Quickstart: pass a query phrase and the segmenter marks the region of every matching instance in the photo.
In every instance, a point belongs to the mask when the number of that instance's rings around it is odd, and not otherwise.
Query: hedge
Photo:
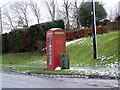
[[[90,28],[87,28],[79,30],[66,31],[66,40],[69,40],[67,41],[72,40],[83,37],[92,36],[92,29]],[[100,26],[96,27],[96,33],[98,34],[102,34],[112,31],[120,30],[120,26],[118,24],[120,23],[116,23],[116,26],[110,26],[112,27],[106,26]],[[114,25],[115,25],[115,24],[114,23]]]
[[[107,24],[107,30],[109,31],[113,31],[120,30],[120,21],[114,21],[116,22],[111,22]]]
[[[35,25],[37,27],[42,27],[42,31],[41,31],[43,35],[43,36],[44,41],[46,37],[46,33],[49,29],[54,28],[62,28],[64,30],[65,25],[64,27],[64,21],[62,20],[55,20],[57,21],[43,23]]]
[[[34,52],[38,51],[40,52],[42,48],[46,47],[45,46],[46,38],[46,34],[47,30],[49,30],[51,28],[60,28],[64,29],[64,24],[63,20],[59,20],[57,21],[49,22],[33,25],[32,26],[21,29],[12,30],[14,31],[8,33],[2,34],[2,53],[6,53],[10,52],[14,53],[23,52]],[[86,28],[84,29],[78,30],[66,31],[66,40],[72,40],[83,37],[92,36],[92,32],[91,28]],[[109,32],[109,31],[120,30],[120,22],[113,22],[115,23],[110,23],[106,26],[101,26],[96,28],[97,30],[97,34],[101,34]]]
[[[4,34],[2,34],[2,45],[3,45],[2,49],[2,53],[6,53],[11,52],[11,53],[26,52],[32,52],[39,51],[43,48],[45,47],[46,33],[46,31],[50,29],[51,28],[60,28],[64,29],[64,21],[62,20],[55,20],[57,21],[48,22],[39,24],[33,25],[29,27],[26,27],[22,29],[16,29],[8,33]]]
[[[8,53],[9,52],[8,39],[8,34],[6,33],[4,34],[2,34],[2,53]]]

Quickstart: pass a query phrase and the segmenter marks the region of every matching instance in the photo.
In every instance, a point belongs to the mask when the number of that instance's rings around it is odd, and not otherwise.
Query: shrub
[[[2,34],[2,53],[8,53],[9,52],[8,39],[8,34],[6,33],[4,34]]]
[[[120,21],[120,16],[119,16],[115,18],[116,21]]]
[[[113,31],[120,30],[120,22],[116,21],[115,22],[111,22],[107,24],[107,30],[109,31]]]
[[[14,36],[12,32],[11,31],[8,35],[8,40],[9,52],[12,52],[10,53],[15,52],[15,43]]]
[[[64,24],[63,20],[55,20],[57,21],[43,23],[30,26],[31,27],[25,27],[22,29],[16,29],[12,31],[7,34],[3,34],[2,37],[3,35],[2,43],[3,45],[2,52],[11,52],[15,53],[22,52],[28,52],[41,51],[39,50],[45,47],[46,33],[46,31],[50,29],[51,28],[60,28],[64,29]]]
[[[83,37],[91,36],[92,35],[92,31],[91,28],[84,28],[86,29],[76,30],[70,31],[66,31],[66,40],[73,40],[78,38]],[[96,33],[99,34],[107,33],[109,31],[107,27],[105,26],[100,26],[96,27]]]
[[[22,40],[21,35],[22,31],[20,29],[16,29],[18,30],[15,30],[14,39],[15,37],[15,51],[16,53],[24,51],[23,48]]]

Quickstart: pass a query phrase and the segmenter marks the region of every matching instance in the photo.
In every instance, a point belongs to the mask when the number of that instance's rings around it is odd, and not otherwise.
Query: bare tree
[[[110,14],[109,12],[108,17],[111,21],[114,20],[113,10],[110,10]]]
[[[56,10],[57,1],[55,0],[47,0],[44,2],[46,6],[52,20],[53,22],[55,20]]]
[[[37,23],[40,23],[40,17],[41,19],[40,14],[40,8],[39,8],[37,3],[36,3],[31,0],[30,1],[29,5],[33,13],[36,17],[37,19]]]
[[[64,0],[64,6],[63,4],[64,10],[63,10],[65,13],[65,17],[67,22],[66,26],[69,31],[70,27],[70,23],[69,16],[69,11],[70,5],[69,0]]]
[[[2,22],[6,25],[11,27],[11,30],[15,28],[13,24],[13,19],[11,14],[10,16],[10,11],[6,8],[5,7],[3,12],[2,10],[2,12],[4,16],[4,22]],[[5,20],[6,19],[8,20]]]
[[[80,28],[80,22],[78,18],[79,18],[78,11],[79,13],[79,7],[77,3],[79,2],[76,0],[75,0],[73,6],[73,14],[74,12],[73,17],[74,18],[77,25],[77,28],[81,29]]]
[[[61,7],[57,8],[57,18],[60,19],[58,18],[62,19],[60,18],[64,19],[65,25],[67,30],[71,29],[70,28],[71,19],[73,12],[73,10],[71,10],[71,4],[70,0],[61,0],[63,1]]]
[[[80,22],[79,17],[80,19],[79,12],[79,8],[82,7],[82,3],[84,3],[84,0],[81,1],[83,2],[79,3],[78,0],[75,0],[74,3],[73,5],[72,3],[73,9],[73,18],[75,19],[77,26],[78,29],[80,29]]]
[[[56,20],[62,19],[66,18],[65,17],[63,10],[60,10],[60,8],[57,8],[56,15]]]
[[[107,15],[110,21],[114,21],[117,16],[119,16],[119,12],[120,8],[117,3],[114,5],[114,8],[109,9],[109,13],[108,11]]]
[[[19,25],[17,26],[24,26],[25,25],[24,20],[24,16],[21,14],[20,9],[19,11],[17,4],[16,6],[14,2],[11,6],[11,9],[15,15],[14,15],[18,20],[17,24]]]
[[[62,7],[60,8],[56,8],[58,9],[57,12],[57,18],[61,18],[64,19],[64,20],[66,24],[66,28],[69,30],[72,26],[72,28],[76,28],[76,26],[79,30],[80,28],[80,21],[79,17],[80,19],[79,12],[79,8],[83,6],[80,4],[84,3],[84,0],[82,0],[82,2],[77,1],[79,0],[72,0],[74,1],[68,0],[62,0],[63,2]]]
[[[113,8],[115,9],[111,9],[109,15],[108,13],[108,18],[112,21],[116,20],[115,19],[118,15],[118,13],[117,8]]]
[[[26,2],[14,2],[11,6],[11,8],[16,15],[20,22],[24,24],[22,25],[27,25],[28,27],[28,19],[29,21],[28,16],[28,3]]]

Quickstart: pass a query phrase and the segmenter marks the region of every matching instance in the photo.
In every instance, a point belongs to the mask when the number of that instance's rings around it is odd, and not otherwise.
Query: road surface
[[[20,74],[9,74],[4,72],[0,72],[0,75],[2,75],[2,88],[111,88],[118,87],[118,80],[109,80],[95,79],[79,78],[55,78],[43,77],[31,76]]]

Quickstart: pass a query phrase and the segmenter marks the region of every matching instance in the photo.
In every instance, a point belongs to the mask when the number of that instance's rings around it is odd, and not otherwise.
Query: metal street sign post
[[[96,22],[95,9],[95,2],[92,0],[92,24],[93,36],[92,34],[93,38],[93,55],[94,59],[97,59],[98,55],[97,57],[97,45],[96,32]]]

